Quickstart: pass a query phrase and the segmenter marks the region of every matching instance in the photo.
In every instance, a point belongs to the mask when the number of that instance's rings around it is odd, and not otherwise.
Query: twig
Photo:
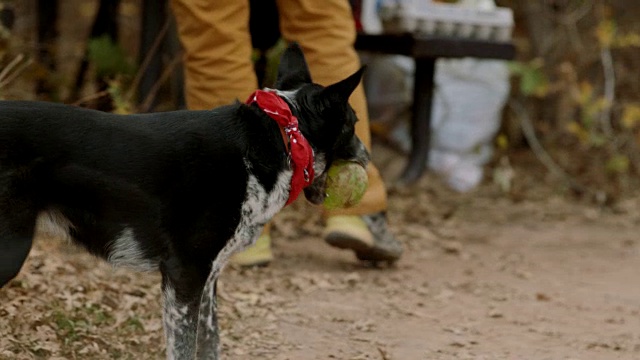
[[[29,59],[21,65],[11,74],[6,75],[6,78],[4,78],[0,77],[0,88],[2,88],[10,83],[16,78],[28,67],[33,63],[33,59]]]
[[[595,4],[593,0],[586,2],[581,5],[570,13],[563,15],[559,17],[559,22],[560,22],[566,25],[573,24],[577,23],[579,21],[583,18],[590,13]]]
[[[577,23],[586,16],[591,13],[591,11],[594,6],[594,1],[593,0],[584,3],[579,7],[571,12],[557,17],[559,23],[567,28],[571,42],[575,44],[576,49],[580,51],[584,49],[584,46],[580,36],[580,33],[577,26]]]
[[[576,23],[572,23],[574,24],[566,25],[567,30],[569,33],[569,37],[571,41],[574,45],[577,51],[580,52],[584,51],[584,45],[581,39],[580,33]]]
[[[390,360],[390,359],[386,351],[380,347],[378,345],[377,349],[381,356],[382,360]]]
[[[615,98],[616,79],[612,56],[610,48],[605,46],[601,51],[600,55],[604,73],[604,97],[606,101],[605,107],[600,114],[600,123],[605,134],[609,138],[613,136],[613,130],[611,122],[611,111]]]
[[[156,37],[151,47],[146,55],[135,76],[129,89],[129,91],[126,97],[127,101],[130,102],[134,95],[138,87],[143,75],[146,71],[151,62],[151,61],[156,54],[160,46],[168,31],[169,27],[169,20],[166,20],[163,25],[160,31]]]
[[[109,95],[109,91],[108,90],[104,90],[93,94],[89,95],[80,99],[79,99],[71,104],[71,105],[76,106],[78,106],[89,101],[91,101]]]
[[[532,150],[540,162],[553,174],[563,180],[574,190],[580,192],[584,192],[586,191],[585,187],[578,183],[563,169],[558,165],[540,143],[535,133],[535,130],[527,113],[523,106],[515,100],[510,100],[509,105],[511,108],[521,120],[521,124],[523,133]]]
[[[147,96],[140,107],[140,112],[148,112],[155,98],[158,91],[174,70],[177,65],[182,61],[183,52],[181,51],[176,54],[172,60],[164,70],[157,82],[153,86],[150,90]]]
[[[0,81],[6,77],[12,69],[16,66],[24,59],[24,55],[23,54],[19,54],[1,71],[0,72]]]

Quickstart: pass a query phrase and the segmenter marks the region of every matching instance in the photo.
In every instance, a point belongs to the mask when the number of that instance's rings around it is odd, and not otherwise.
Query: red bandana
[[[297,198],[302,189],[310,185],[314,178],[313,159],[313,151],[310,145],[299,129],[297,119],[292,113],[287,103],[274,92],[270,91],[257,90],[250,96],[246,102],[249,105],[254,103],[269,116],[278,123],[285,136],[288,141],[288,145],[285,139],[285,145],[288,151],[288,155],[292,162],[293,175],[292,175],[289,198],[286,204],[288,205]]]

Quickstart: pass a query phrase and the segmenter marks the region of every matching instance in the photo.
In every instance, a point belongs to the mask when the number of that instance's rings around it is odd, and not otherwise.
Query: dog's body
[[[258,107],[238,103],[207,111],[185,111],[123,116],[53,104],[28,102],[0,102],[0,287],[17,275],[29,251],[35,231],[48,231],[71,238],[92,253],[113,263],[143,270],[161,270],[163,280],[165,333],[167,338],[167,357],[173,359],[217,359],[219,342],[216,317],[215,282],[231,254],[253,243],[263,227],[288,201],[293,173],[281,128]],[[355,116],[346,101],[360,80],[363,71],[327,88],[312,84],[301,51],[294,44],[283,55],[276,89],[298,118],[300,129],[314,150],[316,179],[305,191],[306,198],[316,204],[323,200],[325,171],[334,159],[353,160],[365,165],[369,155],[354,134]]]

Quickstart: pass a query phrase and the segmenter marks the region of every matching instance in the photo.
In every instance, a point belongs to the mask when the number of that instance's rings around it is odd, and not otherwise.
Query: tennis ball
[[[346,161],[335,161],[328,170],[325,189],[326,197],[323,206],[327,209],[347,208],[355,205],[360,202],[368,186],[368,178],[366,170],[363,166],[354,162]]]

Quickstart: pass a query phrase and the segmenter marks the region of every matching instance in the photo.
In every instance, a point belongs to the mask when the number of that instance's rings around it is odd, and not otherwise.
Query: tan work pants
[[[172,0],[172,6],[177,22],[180,39],[185,50],[184,64],[186,81],[186,98],[188,107],[192,109],[207,109],[229,103],[237,99],[244,101],[258,86],[251,58],[252,50],[248,25],[249,17],[249,0]],[[314,82],[325,86],[341,80],[355,72],[360,66],[359,58],[353,47],[356,34],[350,6],[347,0],[277,0],[280,17],[281,33],[286,40],[298,42],[303,50]],[[386,189],[377,169],[371,164],[367,169],[369,177],[369,186],[361,203],[353,208],[341,210],[327,214],[369,214],[386,209]],[[368,112],[363,88],[361,84],[351,96],[350,102],[359,119],[355,132],[369,150],[371,145]]]

